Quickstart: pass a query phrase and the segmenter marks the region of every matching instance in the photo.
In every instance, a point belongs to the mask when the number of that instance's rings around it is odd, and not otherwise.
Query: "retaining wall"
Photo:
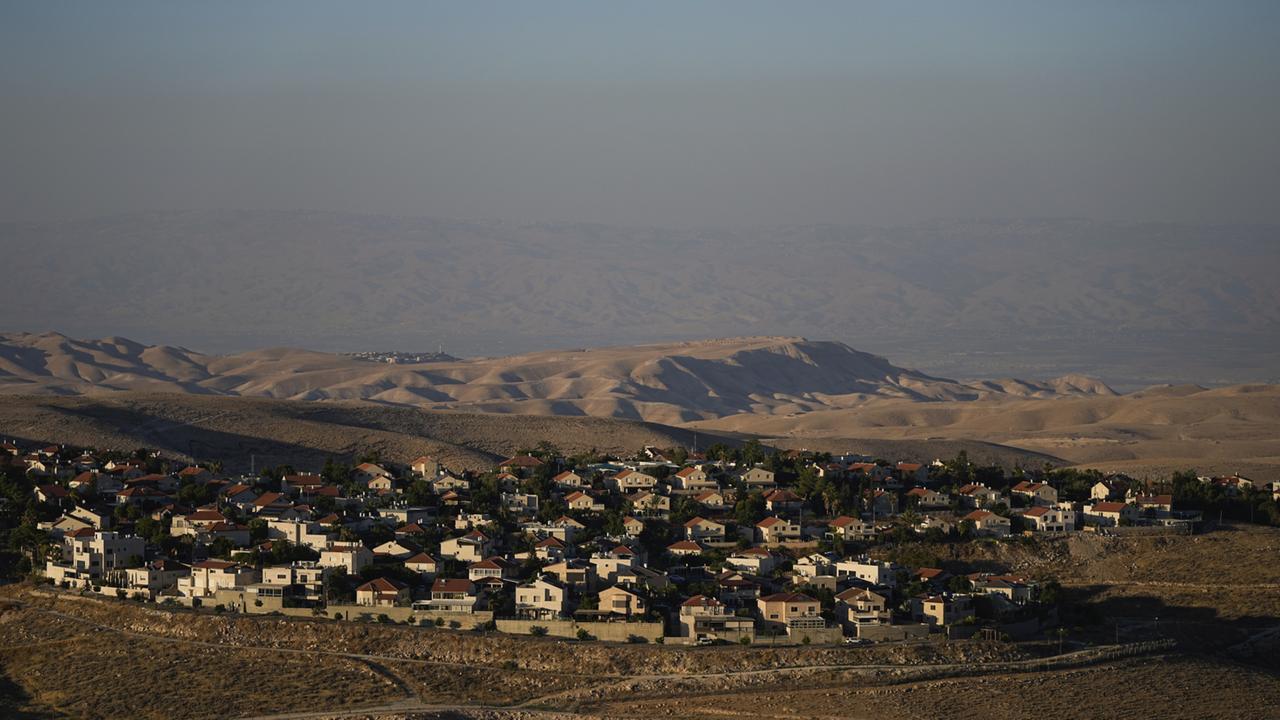
[[[546,628],[546,635],[558,637],[577,638],[579,630],[584,630],[593,638],[604,641],[625,642],[632,636],[641,637],[652,643],[663,636],[663,622],[579,622],[571,620],[545,620],[499,619],[495,622],[498,631],[519,635],[530,635],[534,626]]]

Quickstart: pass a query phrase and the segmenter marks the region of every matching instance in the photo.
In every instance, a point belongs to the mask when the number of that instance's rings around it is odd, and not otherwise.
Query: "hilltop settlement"
[[[1058,624],[1059,587],[1053,578],[982,572],[949,572],[895,555],[894,547],[914,538],[943,543],[1017,543],[1037,534],[1198,532],[1206,505],[1179,506],[1182,498],[1260,497],[1273,509],[1280,487],[1257,487],[1248,478],[1179,476],[1162,485],[1092,472],[976,467],[964,456],[925,463],[769,449],[754,443],[693,453],[683,448],[647,448],[631,457],[565,456],[548,442],[499,461],[488,473],[458,472],[427,456],[394,461],[368,456],[351,465],[331,461],[309,472],[278,466],[252,476],[228,477],[217,462],[186,464],[146,450],[123,452],[57,446],[0,448],[3,516],[10,532],[9,576],[33,574],[59,588],[221,613],[272,614],[414,624],[624,642],[821,644],[883,642],[931,636],[1031,638]]]

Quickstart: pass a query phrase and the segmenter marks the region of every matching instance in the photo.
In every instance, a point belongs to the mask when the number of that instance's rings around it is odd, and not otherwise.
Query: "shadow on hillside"
[[[1065,590],[1064,620],[1068,625],[1078,627],[1099,642],[1133,642],[1165,638],[1177,640],[1180,650],[1217,655],[1239,661],[1280,677],[1280,659],[1275,651],[1280,648],[1280,635],[1251,650],[1242,648],[1241,644],[1261,632],[1280,627],[1280,618],[1269,615],[1244,615],[1228,618],[1212,607],[1171,604],[1162,598],[1150,595],[1105,595],[1115,587],[1102,584],[1075,587]]]
[[[92,421],[137,439],[139,445],[171,455],[184,455],[197,460],[222,460],[227,472],[248,472],[252,464],[258,468],[288,464],[298,467],[320,467],[329,456],[339,460],[352,460],[355,449],[345,453],[267,438],[217,430],[155,416],[122,407],[92,406],[80,408],[59,408],[58,412]],[[30,438],[27,442],[54,442],[57,438]],[[116,448],[120,450],[131,450],[135,448]]]
[[[0,673],[0,717],[12,720],[47,720],[61,716],[54,713],[20,709],[29,705],[32,699],[25,689],[10,679],[7,675]]]

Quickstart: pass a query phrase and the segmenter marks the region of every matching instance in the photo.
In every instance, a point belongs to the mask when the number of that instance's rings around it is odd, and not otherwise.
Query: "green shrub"
[[[531,626],[529,631],[531,635],[539,637],[545,636],[549,630],[543,626]]]

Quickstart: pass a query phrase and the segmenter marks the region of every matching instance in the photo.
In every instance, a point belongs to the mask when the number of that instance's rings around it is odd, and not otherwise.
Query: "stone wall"
[[[843,642],[843,631],[838,627],[830,627],[828,628],[802,629],[791,629],[789,634],[781,633],[774,635],[766,633],[757,634],[752,643],[756,645],[777,646],[804,645],[807,637],[810,645],[828,645],[839,644]]]
[[[926,624],[879,625],[860,625],[857,629],[857,638],[878,642],[927,638],[930,633],[930,627]]]
[[[548,636],[577,638],[579,630],[584,630],[594,639],[616,642],[626,642],[633,636],[644,638],[649,643],[663,637],[663,622],[578,622],[571,620],[545,620],[497,619],[496,624],[497,630],[506,633],[521,635],[530,635],[534,626],[546,628]]]

